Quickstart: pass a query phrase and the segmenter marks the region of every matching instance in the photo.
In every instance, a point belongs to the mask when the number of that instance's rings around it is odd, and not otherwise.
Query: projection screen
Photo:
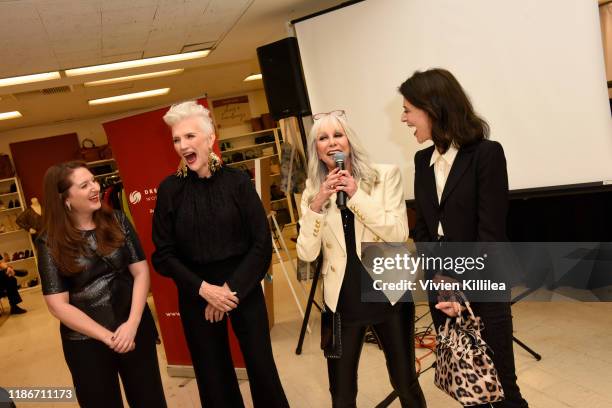
[[[491,124],[491,139],[501,142],[505,150],[511,189],[535,188],[612,180],[612,124],[607,92],[597,0],[519,0],[508,2],[497,0],[371,0],[362,2],[296,23],[295,27],[313,113],[342,109],[376,162],[397,163],[402,169],[407,200],[413,198],[414,153],[428,145],[418,145],[410,129],[400,122],[402,99],[397,90],[400,84],[415,71],[441,66],[454,73],[469,94],[476,110]]]

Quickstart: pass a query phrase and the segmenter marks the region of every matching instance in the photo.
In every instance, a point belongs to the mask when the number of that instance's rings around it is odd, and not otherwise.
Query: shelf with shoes
[[[241,169],[248,173],[254,182],[255,172],[255,159],[261,159],[270,158],[270,175],[272,179],[271,192],[271,205],[273,210],[278,211],[285,212],[291,222],[295,222],[294,210],[289,198],[279,189],[280,181],[280,159],[281,145],[283,138],[280,128],[273,128],[242,134],[235,136],[219,138],[219,144],[221,148],[221,159],[225,165]]]
[[[26,288],[37,285],[39,281],[36,253],[31,234],[20,227],[17,223],[17,218],[24,210],[25,199],[18,177],[13,177],[0,180],[0,254],[1,260],[13,268],[26,272],[20,276],[16,276],[20,288]]]

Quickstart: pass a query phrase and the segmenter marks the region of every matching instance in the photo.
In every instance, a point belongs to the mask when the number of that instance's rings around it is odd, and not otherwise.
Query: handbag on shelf
[[[109,145],[107,144],[100,146],[96,146],[95,142],[91,139],[87,138],[82,141],[80,150],[80,154],[82,159],[87,162],[102,160],[112,158],[112,151]]]
[[[487,354],[488,346],[481,337],[481,332],[483,324],[480,318],[475,316],[466,297],[462,294],[468,313],[467,317],[458,316],[453,323],[451,318],[447,318],[445,325],[439,328],[436,340],[436,365],[434,379],[434,384],[463,405],[468,406],[491,403],[504,400],[504,393],[492,360]]]

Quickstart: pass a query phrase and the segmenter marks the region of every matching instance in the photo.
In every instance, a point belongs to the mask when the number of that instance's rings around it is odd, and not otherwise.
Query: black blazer
[[[414,190],[416,207],[416,223],[413,233],[413,239],[418,242],[428,242],[436,240],[439,220],[442,224],[445,239],[449,241],[473,242],[480,241],[506,241],[506,223],[508,207],[508,181],[505,156],[501,145],[496,141],[483,140],[460,148],[451,169],[439,205],[435,186],[434,166],[429,166],[434,146],[418,151],[414,156],[415,168]]]

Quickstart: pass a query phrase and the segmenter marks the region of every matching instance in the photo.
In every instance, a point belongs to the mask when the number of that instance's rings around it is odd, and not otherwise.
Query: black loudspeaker
[[[257,48],[257,53],[269,109],[272,117],[276,120],[292,116],[302,116],[309,115],[311,111],[301,65],[300,54],[296,37],[289,37],[282,40]]]

